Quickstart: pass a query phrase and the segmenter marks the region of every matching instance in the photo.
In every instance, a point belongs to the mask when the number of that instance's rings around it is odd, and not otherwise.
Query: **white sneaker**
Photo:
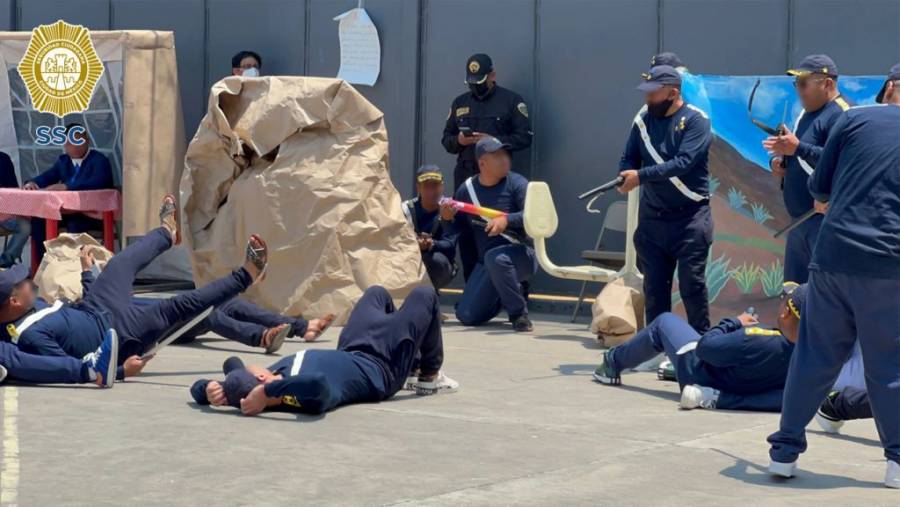
[[[839,420],[834,420],[826,416],[820,411],[815,415],[814,419],[823,431],[830,434],[839,434],[841,428],[844,424],[844,422]]]
[[[688,410],[698,408],[711,409],[715,409],[720,392],[712,388],[698,385],[688,385],[683,388],[680,403],[680,408]]]
[[[6,368],[4,366],[0,365],[0,383],[2,383],[6,378],[8,373]]]
[[[896,489],[900,489],[900,464],[892,460],[887,460],[887,465],[885,479],[884,483],[886,487]]]
[[[418,375],[409,375],[406,380],[401,390],[410,391],[415,391],[418,383]]]
[[[447,393],[454,392],[459,389],[459,383],[446,375],[441,370],[436,377],[430,381],[424,381],[417,378],[415,390],[417,395],[421,396],[432,395],[440,393]]]
[[[796,461],[789,463],[783,463],[772,460],[771,459],[768,470],[770,474],[786,478],[790,478],[794,477],[794,473],[796,469]]]

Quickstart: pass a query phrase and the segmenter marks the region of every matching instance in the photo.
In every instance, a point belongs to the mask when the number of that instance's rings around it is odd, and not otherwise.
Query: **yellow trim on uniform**
[[[812,74],[812,72],[808,71],[794,69],[790,69],[785,72],[789,75],[798,77],[802,76],[806,76]]]
[[[798,319],[800,319],[801,315],[794,302],[792,298],[788,297],[787,301],[787,305],[792,314]]]
[[[848,110],[850,107],[849,103],[843,98],[843,97],[839,96],[834,99],[835,103],[844,111]]]
[[[442,174],[438,172],[428,172],[420,174],[417,178],[417,181],[420,182],[429,181],[429,180],[442,182],[443,178]]]
[[[757,327],[744,328],[746,335],[763,336],[776,336],[781,334],[780,330],[774,329],[768,329]]]

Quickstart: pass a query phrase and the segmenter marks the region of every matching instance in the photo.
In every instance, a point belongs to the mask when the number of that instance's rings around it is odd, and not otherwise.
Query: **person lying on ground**
[[[373,286],[366,290],[352,312],[340,336],[337,350],[305,350],[283,358],[268,368],[245,364],[236,357],[229,358],[222,367],[226,377],[223,381],[200,379],[189,389],[197,404],[219,406],[228,405],[240,409],[244,415],[256,415],[268,408],[282,407],[309,414],[321,414],[343,405],[381,401],[392,397],[406,385],[410,372],[417,372],[417,379],[413,387],[420,396],[457,390],[459,384],[442,373],[443,353],[440,311],[437,293],[430,287],[418,287],[411,292],[400,308],[396,309],[389,293],[383,287]]]
[[[663,352],[675,366],[677,379],[682,392],[680,406],[685,409],[701,408],[764,411],[780,411],[782,393],[794,345],[797,339],[802,305],[805,301],[806,286],[786,283],[779,311],[777,330],[760,324],[756,317],[745,313],[735,318],[727,318],[701,336],[682,318],[670,313],[664,313],[628,341],[605,352],[602,361],[593,374],[595,380],[603,384],[616,385],[621,383],[620,372],[637,366]]]
[[[5,342],[0,342],[0,385],[7,379],[27,383],[49,384],[58,383],[94,383],[101,387],[113,388],[116,375],[116,360],[118,352],[118,337],[111,329],[95,352],[88,354],[81,360],[66,356],[43,356],[24,353],[15,345]]]
[[[52,306],[38,300],[25,268],[16,268],[15,284],[0,302],[0,320],[10,340],[25,352],[39,355],[83,357],[98,348],[109,328],[116,331],[120,340],[117,364],[123,365],[116,373],[119,379],[138,374],[150,358],[140,356],[152,348],[177,323],[192,319],[207,309],[229,301],[264,276],[268,254],[265,242],[255,234],[248,240],[244,265],[228,275],[201,288],[148,304],[136,304],[131,293],[135,275],[154,259],[173,245],[178,237],[175,199],[167,195],[160,209],[161,226],[145,235],[111,259],[81,302],[69,304],[58,301]]]
[[[320,319],[307,320],[283,316],[263,309],[248,301],[236,297],[216,307],[210,315],[184,333],[175,343],[180,344],[188,343],[205,334],[212,332],[230,340],[237,341],[251,347],[263,347],[269,355],[281,348],[285,338],[299,336],[307,342],[313,341],[321,335],[334,320],[334,315],[330,314]],[[97,247],[87,246],[81,249],[80,254],[83,294],[87,294],[95,279],[93,270],[95,265],[94,252]],[[157,298],[134,297],[133,302],[139,305],[155,305],[161,300]],[[174,325],[171,333],[189,323],[186,320]],[[164,335],[172,334],[167,331]]]

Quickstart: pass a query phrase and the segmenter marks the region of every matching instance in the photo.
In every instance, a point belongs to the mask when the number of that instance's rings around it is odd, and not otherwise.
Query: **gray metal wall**
[[[551,254],[559,263],[575,263],[581,250],[591,246],[600,227],[597,215],[588,216],[573,198],[581,190],[612,177],[631,119],[642,98],[632,90],[637,77],[657,49],[676,51],[694,72],[726,74],[778,74],[810,52],[824,52],[833,56],[844,73],[881,74],[900,58],[900,0],[367,0],[364,5],[377,25],[382,42],[382,74],[375,87],[360,86],[361,92],[385,112],[391,143],[392,174],[398,189],[410,191],[414,167],[423,162],[438,163],[449,177],[454,159],[443,151],[439,140],[451,99],[463,91],[464,63],[467,55],[481,50],[493,56],[500,83],[519,92],[529,104],[536,134],[532,150],[515,158],[519,171],[550,183],[561,219],[560,230],[549,246]],[[356,0],[0,0],[0,29],[25,30],[60,18],[96,29],[162,29],[175,31],[186,129],[192,135],[204,111],[209,85],[230,72],[230,56],[241,49],[253,49],[263,54],[264,73],[335,76],[339,61],[336,15],[356,5]],[[536,288],[542,292],[573,293],[578,285],[541,276]]]

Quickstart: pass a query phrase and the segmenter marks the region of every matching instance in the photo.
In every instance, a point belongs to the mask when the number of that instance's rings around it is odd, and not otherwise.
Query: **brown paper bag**
[[[606,346],[615,346],[625,341],[634,335],[643,325],[643,317],[644,309],[642,293],[635,289],[625,285],[624,280],[620,278],[610,283],[606,284],[596,298],[592,308],[592,321],[590,327],[591,332],[598,335]]]
[[[64,233],[54,239],[45,242],[46,253],[43,258],[38,270],[33,279],[39,288],[39,295],[51,304],[57,300],[63,298],[73,302],[79,301],[82,297],[80,250],[82,246],[91,245],[94,249],[94,257],[97,266],[102,269],[113,255],[96,240],[86,233],[76,234]]]

